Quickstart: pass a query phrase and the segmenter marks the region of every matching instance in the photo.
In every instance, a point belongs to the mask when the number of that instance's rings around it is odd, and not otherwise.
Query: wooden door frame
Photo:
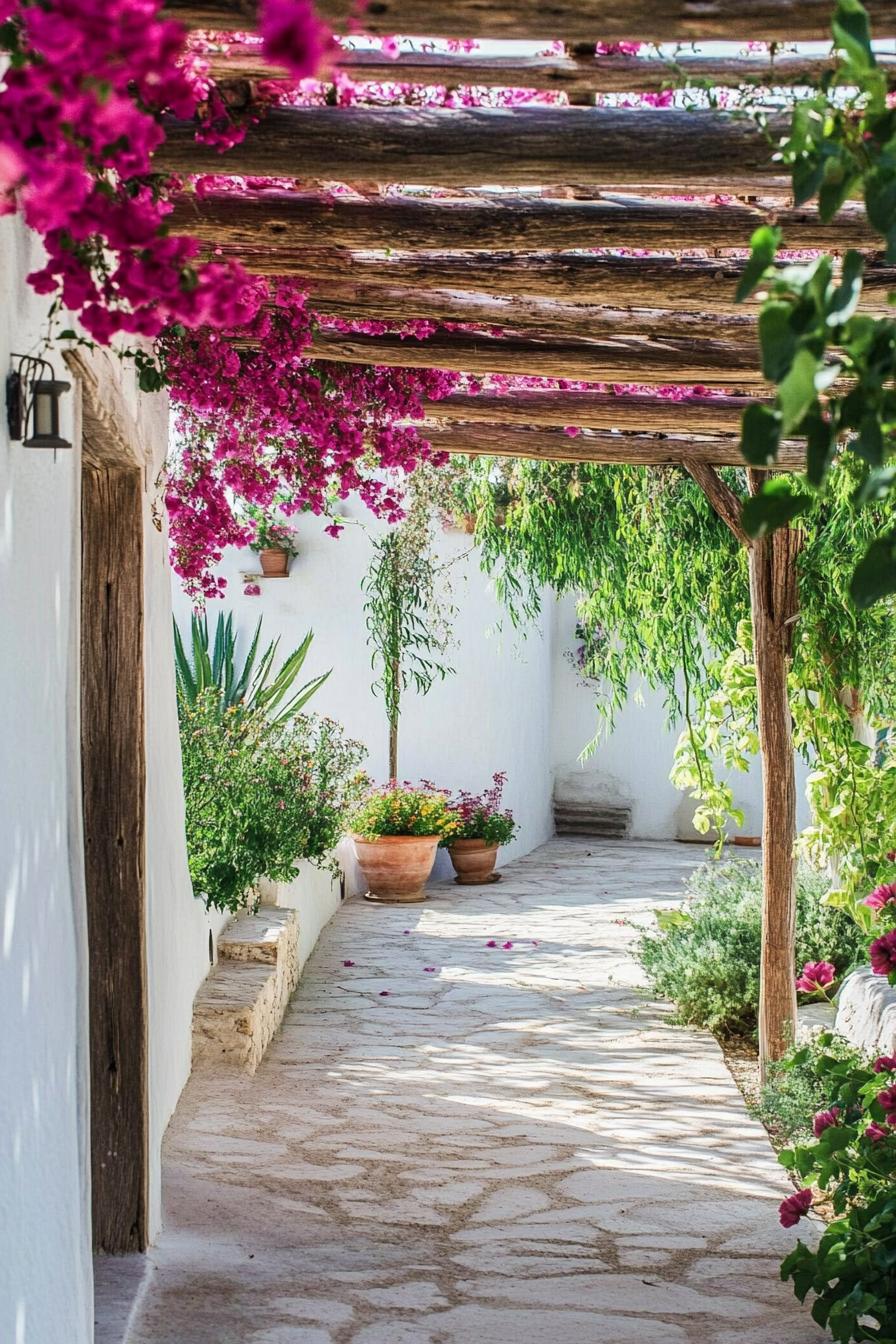
[[[80,738],[84,869],[88,938],[91,1182],[93,1249],[110,1253],[138,1252],[147,1249],[149,1200],[148,1011],[146,951],[146,767],[144,693],[144,475],[146,460],[139,431],[124,401],[115,368],[105,356],[87,358],[76,350],[65,357],[81,389],[81,571]]]

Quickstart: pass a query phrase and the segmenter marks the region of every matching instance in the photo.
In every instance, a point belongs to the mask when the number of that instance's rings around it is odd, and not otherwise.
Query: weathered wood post
[[[787,686],[793,626],[798,610],[796,558],[801,544],[801,533],[784,527],[766,537],[755,540],[750,550],[750,585],[763,791],[763,900],[759,1030],[760,1064],[764,1080],[769,1061],[779,1058],[793,1041],[796,1019],[796,997],[794,973],[796,904],[795,887],[796,793],[791,713]],[[760,489],[762,477],[752,471],[747,474],[751,493]]]
[[[769,1062],[781,1057],[793,1040],[796,1020],[795,959],[795,894],[796,785],[788,677],[793,626],[798,612],[797,557],[803,539],[798,531],[786,527],[758,540],[747,537],[740,520],[741,500],[708,464],[689,460],[684,465],[703,490],[716,513],[748,550],[753,643],[757,682],[757,705],[763,790],[762,857],[763,891],[759,1028],[760,1069],[764,1081]],[[750,492],[757,493],[768,473],[747,472]]]

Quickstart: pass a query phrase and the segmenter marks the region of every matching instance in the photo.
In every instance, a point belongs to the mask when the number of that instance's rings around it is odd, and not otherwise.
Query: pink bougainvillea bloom
[[[878,938],[870,945],[869,954],[872,969],[875,975],[888,975],[896,970],[896,928]]]
[[[875,1073],[889,1072],[896,1071],[896,1055],[880,1056],[873,1063],[872,1068]]]
[[[896,883],[887,883],[877,887],[861,902],[866,906],[876,911],[882,910],[886,905],[896,903]]]
[[[888,1114],[888,1123],[889,1121],[889,1114],[896,1112],[896,1084],[877,1093],[877,1101]]]
[[[496,940],[492,939],[486,943],[486,947],[491,948],[496,948],[498,945]]]
[[[889,1137],[892,1131],[877,1122],[871,1122],[866,1128],[864,1132],[865,1137],[869,1139],[873,1142],[879,1142]]]
[[[344,967],[353,967],[355,964],[353,960],[347,959],[342,962]]]
[[[318,72],[331,41],[330,31],[318,18],[309,0],[264,0],[260,28],[263,44],[263,53],[273,62],[282,66],[297,80],[314,77]]]
[[[779,1207],[779,1216],[781,1225],[786,1228],[794,1227],[812,1206],[813,1198],[811,1189],[806,1188],[784,1199]]]
[[[438,969],[434,966],[427,966],[423,968],[425,972],[430,973],[434,972]]]
[[[819,962],[806,962],[795,982],[797,989],[803,992],[811,993],[820,991],[832,984],[836,977],[836,969],[830,962],[821,961]]]
[[[256,583],[247,583],[243,589],[244,595],[253,597],[260,596],[261,592],[260,584]]]
[[[511,941],[507,941],[502,944],[502,950],[508,950],[512,949],[514,945]]]
[[[379,992],[379,997],[384,997],[389,996],[390,991],[386,990],[384,990]]]
[[[837,1124],[840,1112],[840,1108],[835,1105],[830,1108],[816,1113],[813,1119],[813,1132],[816,1138],[820,1137],[825,1130]]]

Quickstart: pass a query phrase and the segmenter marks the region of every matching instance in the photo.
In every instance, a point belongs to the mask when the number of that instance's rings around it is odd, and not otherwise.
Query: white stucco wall
[[[0,1181],[4,1212],[0,1225],[0,1339],[11,1344],[86,1344],[92,1337],[86,1066],[86,925],[82,887],[69,854],[79,852],[77,682],[79,457],[77,451],[54,453],[9,443],[5,415],[0,420],[0,609],[4,618],[0,652],[0,736],[4,763],[0,776],[0,1018],[3,1022],[0,1101]],[[6,378],[12,352],[27,353],[38,341],[45,302],[33,298],[23,276],[39,262],[39,254],[17,221],[0,218],[0,371]],[[72,398],[67,398],[62,434],[73,439]],[[66,377],[60,358],[53,358],[58,376]]]
[[[503,614],[489,580],[481,573],[467,536],[451,531],[438,535],[438,553],[445,558],[460,557],[454,569],[453,588],[458,609],[455,626],[456,645],[447,656],[456,673],[435,685],[425,698],[409,692],[405,699],[399,738],[399,773],[410,781],[426,778],[446,787],[478,790],[489,784],[494,771],[507,770],[506,800],[521,824],[520,835],[500,856],[503,863],[543,842],[552,832],[550,808],[551,621],[549,609],[539,624],[521,633],[494,631]],[[224,602],[207,604],[211,624],[219,608],[232,609],[244,640],[262,614],[264,641],[281,636],[281,654],[291,651],[310,627],[315,636],[306,664],[308,677],[333,668],[328,680],[308,708],[333,717],[369,748],[368,771],[377,780],[385,779],[388,770],[387,729],[382,702],[373,695],[361,585],[371,557],[370,536],[359,526],[349,525],[337,541],[325,534],[320,519],[305,516],[295,522],[300,550],[288,579],[262,580],[260,597],[244,596],[241,570],[258,571],[258,559],[249,551],[228,550],[219,572],[229,580]],[[175,609],[180,622],[188,622],[191,603],[176,584]],[[373,530],[379,525],[358,505],[349,511]],[[436,872],[452,872],[446,855],[440,854]]]
[[[89,1148],[88,972],[81,825],[79,714],[80,624],[80,456],[77,388],[64,397],[62,432],[76,446],[55,454],[8,441],[5,414],[0,419],[0,608],[4,620],[0,652],[0,739],[4,756],[0,781],[0,1012],[4,1024],[0,1097],[0,1181],[5,1211],[0,1223],[0,1341],[11,1344],[87,1344],[93,1337]],[[145,485],[145,692],[147,727],[147,845],[151,1227],[159,1226],[160,1147],[164,1129],[189,1072],[192,998],[208,967],[208,937],[223,923],[193,898],[187,871],[172,663],[170,574],[166,540],[151,523],[157,471],[168,445],[165,399],[139,396],[128,367],[100,356],[104,374],[122,389],[147,454]],[[36,351],[49,302],[32,294],[24,277],[41,262],[40,248],[17,219],[0,219],[0,370],[5,378],[13,355]],[[60,378],[75,382],[56,351],[49,356]]]
[[[599,721],[594,705],[599,688],[583,685],[565,655],[577,645],[575,600],[566,596],[555,605],[553,653],[552,765],[559,789],[572,788],[587,796],[632,805],[632,834],[638,838],[665,839],[684,838],[692,833],[693,804],[669,782],[669,773],[683,723],[668,726],[663,695],[633,682],[628,703],[617,716],[614,732],[602,736],[596,749],[585,761],[578,758],[593,738]],[[758,760],[749,772],[730,775],[736,805],[744,811],[743,835],[761,834],[762,806],[761,773]],[[798,826],[807,825],[809,817],[805,796],[806,764],[797,756]]]

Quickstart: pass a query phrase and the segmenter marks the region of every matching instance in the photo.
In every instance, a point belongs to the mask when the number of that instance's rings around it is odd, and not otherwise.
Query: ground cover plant
[[[674,1002],[680,1021],[701,1026],[722,1035],[755,1033],[759,998],[762,887],[760,866],[751,860],[707,863],[688,878],[686,904],[679,910],[657,912],[657,930],[642,933],[637,953],[654,990]],[[864,954],[866,940],[848,915],[823,903],[828,882],[806,866],[800,866],[797,888],[797,959],[800,966],[809,961],[831,958],[839,975]]]

